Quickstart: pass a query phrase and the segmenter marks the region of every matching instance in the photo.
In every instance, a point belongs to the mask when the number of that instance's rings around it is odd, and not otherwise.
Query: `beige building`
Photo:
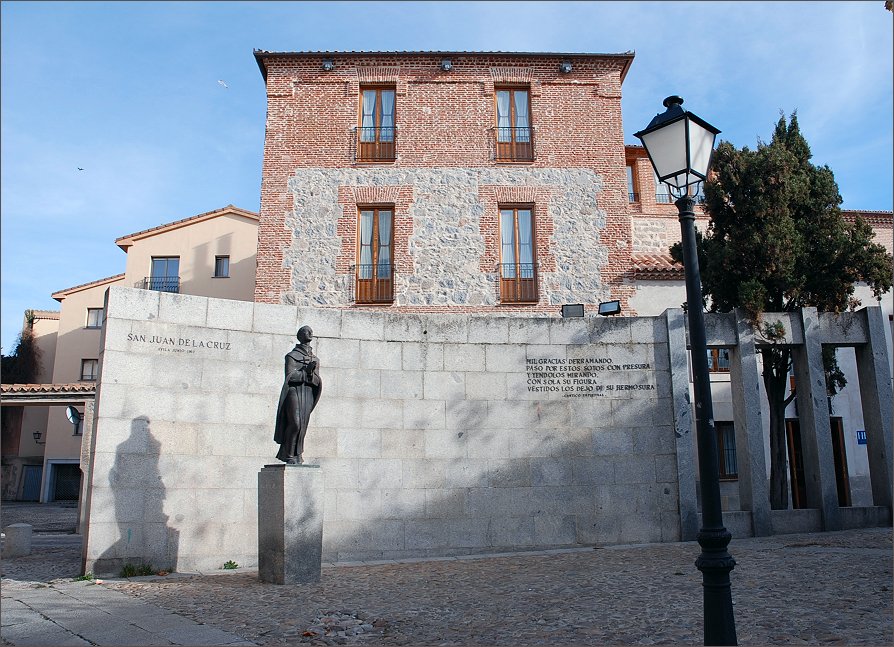
[[[256,213],[229,206],[120,237],[115,242],[127,255],[124,273],[58,291],[51,296],[61,303],[59,312],[35,311],[33,328],[42,352],[42,372],[37,376],[40,384],[88,384],[96,381],[99,369],[98,362],[105,292],[112,285],[237,300],[252,300],[255,280],[258,217]],[[29,406],[22,409],[22,424],[10,424],[10,432],[3,431],[4,469],[3,498],[46,501],[77,500],[79,492],[82,424],[71,423],[65,406]],[[84,417],[83,407],[75,407],[79,416]]]

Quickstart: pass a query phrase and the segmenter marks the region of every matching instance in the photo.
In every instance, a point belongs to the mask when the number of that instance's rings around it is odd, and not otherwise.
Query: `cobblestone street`
[[[326,643],[381,645],[441,645],[486,644],[503,645],[702,644],[701,575],[693,565],[700,548],[694,543],[622,546],[514,555],[326,566],[320,584],[296,586],[260,584],[255,569],[103,581],[102,586],[262,645],[321,641],[326,627],[331,630]],[[782,644],[890,644],[892,640],[892,535],[890,527],[733,540],[730,549],[738,564],[731,576],[739,643],[743,645]],[[36,535],[34,555],[3,561],[4,595],[37,582],[76,575],[80,542],[71,536]]]

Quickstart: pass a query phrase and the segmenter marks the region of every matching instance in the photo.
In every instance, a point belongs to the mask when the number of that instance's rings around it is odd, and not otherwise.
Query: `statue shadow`
[[[122,575],[126,569],[130,574],[149,575],[161,571],[174,572],[177,567],[179,532],[168,525],[168,517],[164,512],[166,491],[159,469],[159,457],[161,444],[150,432],[150,420],[145,416],[139,416],[131,420],[130,436],[116,447],[114,463],[109,475],[108,485],[112,500],[113,515],[109,515],[107,510],[92,509],[92,515],[108,518],[111,523],[102,523],[108,530],[110,525],[119,536],[93,563],[93,571],[98,575],[113,576]]]

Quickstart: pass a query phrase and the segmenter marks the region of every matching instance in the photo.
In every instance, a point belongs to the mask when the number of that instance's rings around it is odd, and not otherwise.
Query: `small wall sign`
[[[856,435],[857,445],[867,445],[867,436],[865,430],[857,430]]]

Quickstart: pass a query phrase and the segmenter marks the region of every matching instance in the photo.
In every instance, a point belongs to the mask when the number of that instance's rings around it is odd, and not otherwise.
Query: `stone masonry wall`
[[[681,534],[675,418],[672,400],[667,325],[664,318],[607,318],[563,319],[452,315],[422,315],[302,307],[231,301],[114,287],[109,291],[96,411],[85,567],[99,574],[114,574],[127,562],[186,570],[219,568],[229,558],[247,566],[257,565],[257,471],[275,461],[272,429],[285,356],[294,344],[294,333],[303,323],[313,326],[325,389],[307,437],[305,461],[321,464],[324,477],[324,560],[342,560],[444,555],[541,547],[680,540]]]
[[[294,233],[291,244],[284,252],[284,266],[291,268],[291,289],[282,291],[282,302],[306,306],[352,306],[351,286],[357,246],[356,222],[359,205],[384,202],[395,206],[395,304],[404,311],[449,306],[453,312],[491,310],[499,305],[499,243],[498,204],[509,202],[532,204],[542,307],[537,309],[555,313],[559,305],[578,301],[586,293],[589,302],[611,299],[612,293],[604,278],[611,253],[610,242],[603,239],[606,217],[597,200],[603,179],[588,169],[300,169],[289,179],[289,191],[294,197],[293,211],[286,217],[286,227]]]
[[[558,71],[566,55],[459,53],[451,55],[453,70],[443,72],[440,54],[332,54],[334,69],[324,72],[321,55],[260,53],[255,54],[264,72],[267,94],[267,118],[261,193],[256,302],[330,304],[346,308],[348,269],[357,253],[356,223],[339,223],[340,218],[358,219],[348,193],[378,183],[401,188],[377,196],[395,209],[395,251],[395,271],[402,297],[389,310],[522,313],[556,312],[558,303],[594,304],[609,297],[625,301],[633,293],[630,270],[631,234],[627,203],[620,87],[633,55],[574,55],[571,73]],[[543,272],[538,305],[496,305],[497,291],[487,239],[499,233],[475,228],[495,214],[499,198],[484,187],[493,186],[503,193],[550,185],[546,204],[536,197],[538,257]],[[358,106],[361,88],[376,85],[395,88],[396,159],[373,163],[357,159]],[[535,160],[512,163],[495,160],[496,94],[500,85],[528,88]],[[319,247],[319,254],[303,254]]]

